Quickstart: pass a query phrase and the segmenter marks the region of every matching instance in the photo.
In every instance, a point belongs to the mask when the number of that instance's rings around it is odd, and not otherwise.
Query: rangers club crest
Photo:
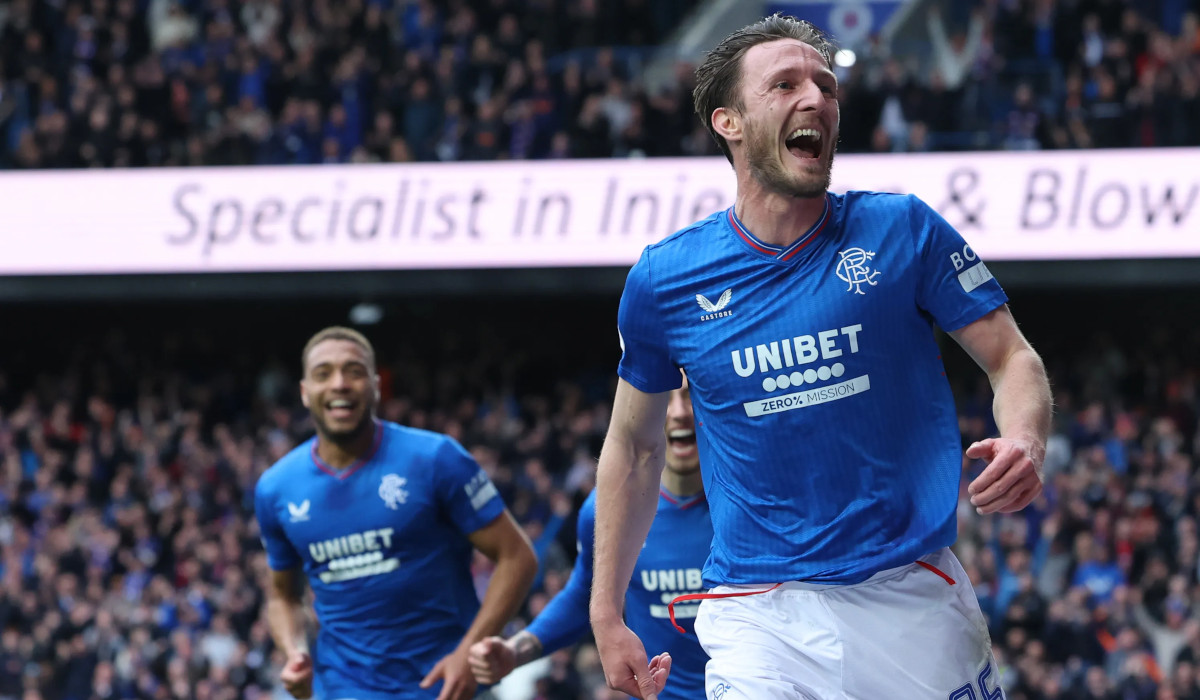
[[[846,291],[852,291],[861,295],[865,293],[861,290],[863,285],[876,286],[875,278],[881,273],[869,267],[868,262],[875,256],[875,252],[866,251],[861,248],[857,247],[838,252],[840,258],[835,271],[837,276],[849,285]]]
[[[408,494],[407,491],[403,488],[406,484],[406,479],[395,474],[388,474],[383,476],[378,492],[381,498],[389,509],[397,510],[400,504],[406,503]]]

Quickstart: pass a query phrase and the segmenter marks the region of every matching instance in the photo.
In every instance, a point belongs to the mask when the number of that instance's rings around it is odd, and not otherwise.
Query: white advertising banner
[[[734,175],[724,158],[635,160],[13,172],[0,173],[0,275],[535,267],[630,266],[645,245],[733,203]],[[1200,257],[1200,149],[839,156],[834,166],[833,191],[866,190],[915,193],[943,214],[985,260],[1017,260]]]

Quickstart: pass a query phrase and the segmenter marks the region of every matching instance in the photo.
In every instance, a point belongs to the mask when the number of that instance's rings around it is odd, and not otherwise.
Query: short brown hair
[[[743,107],[739,90],[742,60],[746,52],[755,45],[783,39],[794,39],[812,46],[821,54],[831,69],[835,45],[825,33],[810,22],[787,15],[777,13],[733,32],[710,51],[695,72],[696,83],[693,93],[694,110],[700,120],[709,131],[728,160],[733,163],[731,151],[726,141],[713,127],[711,116],[716,109],[722,107],[739,109]]]
[[[370,371],[375,371],[375,353],[372,345],[368,339],[360,332],[351,328],[339,326],[331,326],[320,330],[308,340],[302,352],[302,374],[307,375],[307,359],[312,349],[318,344],[327,340],[345,340],[359,345],[366,353]]]

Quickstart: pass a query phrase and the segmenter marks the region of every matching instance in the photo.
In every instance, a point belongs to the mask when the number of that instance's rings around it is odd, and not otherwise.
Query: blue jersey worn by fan
[[[762,242],[743,226],[730,208],[648,247],[629,274],[618,317],[623,349],[618,375],[643,393],[663,392],[679,386],[679,367],[685,369],[692,387],[700,459],[715,535],[704,579],[707,586],[793,581],[833,584],[856,584],[883,570],[908,564],[954,542],[962,454],[955,409],[933,327],[956,331],[1003,305],[1007,296],[958,233],[916,197],[862,192],[826,196],[824,215],[786,250]]]
[[[688,700],[704,697],[704,669],[708,659],[696,637],[692,626],[699,603],[684,603],[675,606],[675,616],[686,634],[681,634],[673,627],[668,614],[668,604],[678,596],[697,593],[702,589],[702,566],[708,555],[712,536],[712,528],[707,501],[702,493],[685,499],[677,498],[662,490],[655,519],[637,562],[626,596],[625,621],[652,653],[668,652],[673,660],[669,681],[658,696],[660,700]],[[589,629],[588,608],[593,568],[595,521],[595,492],[584,501],[578,517],[578,555],[568,583],[529,626],[528,631],[539,639],[546,654],[578,641]]]
[[[263,474],[256,491],[256,508],[270,567],[276,571],[301,567],[313,591],[320,628],[316,644],[316,682],[328,699],[437,698],[437,687],[420,691],[417,686],[438,660],[454,651],[480,607],[470,571],[472,547],[466,536],[490,523],[504,512],[504,505],[491,481],[459,443],[438,434],[375,421],[375,448],[356,464],[338,471],[323,464],[317,453],[315,438],[295,449]]]

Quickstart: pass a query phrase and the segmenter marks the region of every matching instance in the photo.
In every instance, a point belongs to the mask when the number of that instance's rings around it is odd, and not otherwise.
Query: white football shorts
[[[711,658],[706,667],[707,700],[1003,700],[987,627],[967,574],[949,548],[922,557],[919,562],[880,572],[862,583],[851,585],[822,585],[788,582],[759,595],[704,599],[694,626],[700,642]],[[766,588],[762,586],[720,586],[709,593],[736,594]]]

